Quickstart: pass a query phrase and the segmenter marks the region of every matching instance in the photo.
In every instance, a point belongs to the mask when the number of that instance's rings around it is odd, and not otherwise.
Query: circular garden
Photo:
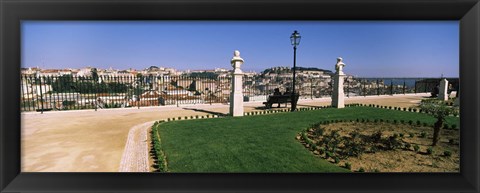
[[[368,119],[357,119],[355,120],[343,120],[325,121],[314,124],[299,133],[296,137],[302,144],[316,156],[320,158],[355,172],[459,172],[460,159],[459,152],[459,130],[457,125],[445,125],[441,131],[439,143],[432,147],[433,130],[433,126],[419,121],[391,120],[376,119],[372,120]]]

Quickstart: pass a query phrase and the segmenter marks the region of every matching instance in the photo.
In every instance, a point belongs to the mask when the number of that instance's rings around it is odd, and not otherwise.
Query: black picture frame
[[[0,158],[0,192],[7,192],[480,192],[479,173],[479,146],[480,54],[480,4],[478,0],[248,0],[144,0],[137,1],[79,0],[0,0],[1,41],[0,92],[0,135],[1,139]],[[312,173],[305,174],[285,173],[231,173],[227,174],[173,173],[26,173],[20,172],[20,67],[20,24],[21,20],[460,20],[460,58],[461,116],[461,166],[460,173]]]

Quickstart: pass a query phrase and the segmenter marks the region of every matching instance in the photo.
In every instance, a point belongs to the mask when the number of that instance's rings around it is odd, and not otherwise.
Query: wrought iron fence
[[[109,76],[89,77],[65,75],[63,76],[35,76],[21,75],[21,111],[38,111],[63,110],[95,109],[104,108],[138,108],[148,106],[156,106],[190,104],[219,103],[227,103],[229,97],[230,83],[230,77],[157,76]]]
[[[156,106],[192,104],[228,103],[231,89],[231,78],[227,76],[194,76],[190,75],[180,76],[163,75],[159,76],[133,76],[129,75],[121,76],[73,76],[69,75],[57,76],[43,76],[21,75],[21,111],[77,110],[82,109],[125,108],[137,108],[149,106]],[[347,97],[356,96],[403,94],[411,93],[429,93],[440,83],[440,78],[369,78],[347,77],[344,83],[344,92]],[[276,87],[283,93],[290,89],[293,81],[291,76],[263,77],[259,75],[243,77],[243,82],[244,101],[266,101],[267,97],[273,93]],[[329,76],[317,77],[305,77],[299,76],[296,82],[296,90],[300,95],[300,99],[310,99],[326,97],[330,97],[332,92],[332,80]],[[447,78],[451,86],[450,90],[458,90],[459,78]]]

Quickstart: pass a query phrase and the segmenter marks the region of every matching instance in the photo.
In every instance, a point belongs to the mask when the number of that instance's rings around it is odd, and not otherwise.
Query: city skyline
[[[110,68],[119,69],[142,69],[154,66],[173,68],[180,70],[203,70],[219,68],[232,69],[229,62],[234,50],[240,50],[242,56],[245,60],[242,70],[259,72],[270,67],[281,66],[291,67],[293,62],[293,51],[289,38],[293,30],[298,30],[303,37],[297,51],[297,66],[333,70],[337,57],[343,57],[346,64],[345,73],[356,76],[385,77],[439,77],[443,75],[449,77],[459,77],[459,52],[458,21],[450,21],[380,22],[376,21],[348,22],[309,22],[301,21],[282,22],[264,21],[258,22],[236,21],[213,21],[209,22],[189,21],[172,21],[150,22],[145,21],[125,22],[100,21],[91,22],[25,21],[22,24],[22,67],[59,68],[81,68],[89,66],[106,69]]]

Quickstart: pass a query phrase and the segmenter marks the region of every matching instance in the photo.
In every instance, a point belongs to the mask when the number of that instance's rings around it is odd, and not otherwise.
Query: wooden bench
[[[286,108],[288,104],[291,103],[291,95],[272,95],[268,97],[267,102],[263,102],[264,105],[265,103],[265,107],[268,109],[272,108],[272,105],[277,103],[278,104],[284,103]],[[296,102],[298,102],[299,96],[300,95],[296,94],[295,99]]]

